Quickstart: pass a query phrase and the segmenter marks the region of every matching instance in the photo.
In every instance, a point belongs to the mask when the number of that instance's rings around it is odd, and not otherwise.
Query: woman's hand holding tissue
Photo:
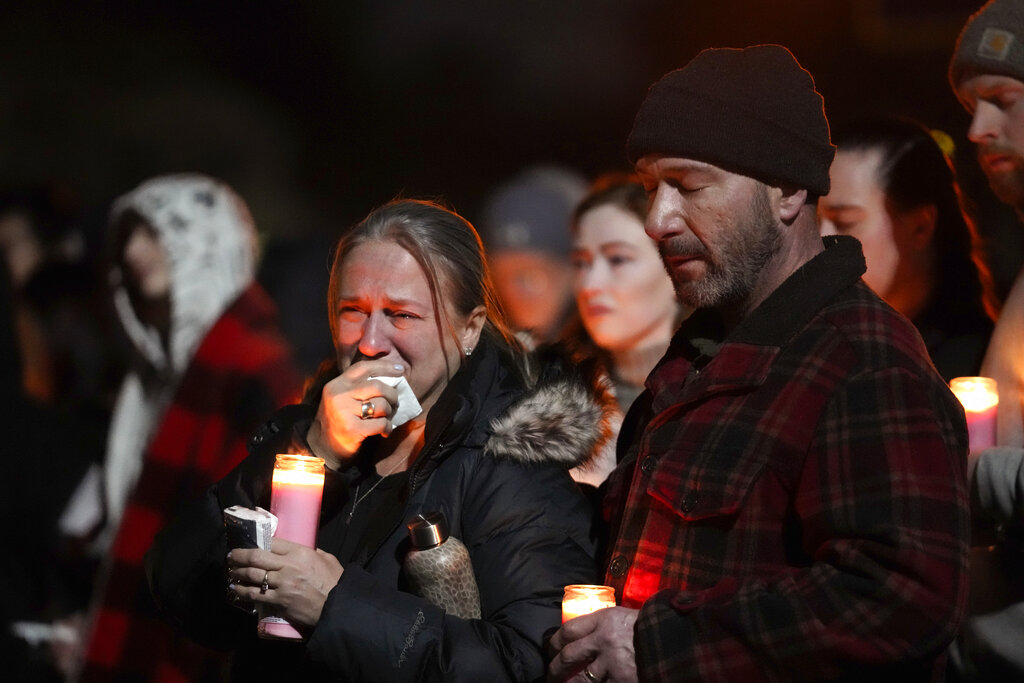
[[[398,390],[378,378],[400,377],[405,368],[391,361],[377,360],[366,360],[352,364],[345,371],[325,385],[317,413],[306,437],[314,455],[323,458],[327,466],[336,470],[356,452],[365,438],[375,435],[388,436],[393,428],[392,419],[399,402]]]

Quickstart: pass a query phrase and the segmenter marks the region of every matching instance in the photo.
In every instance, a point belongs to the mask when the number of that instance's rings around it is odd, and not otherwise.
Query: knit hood
[[[163,347],[156,329],[142,322],[130,301],[118,255],[110,275],[117,312],[130,339],[145,359],[157,369],[175,376],[183,372],[203,337],[227,307],[254,279],[257,256],[257,237],[254,223],[244,202],[223,182],[197,174],[182,174],[153,178],[116,200],[111,211],[111,243],[122,245],[126,236],[117,232],[126,228],[121,221],[127,211],[136,212],[155,229],[159,242],[167,254],[170,267],[170,329],[167,350]]]

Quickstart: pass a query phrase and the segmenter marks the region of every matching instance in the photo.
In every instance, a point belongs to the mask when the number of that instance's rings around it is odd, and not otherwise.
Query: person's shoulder
[[[862,361],[871,365],[891,364],[912,366],[919,369],[930,367],[927,350],[919,332],[912,322],[894,309],[861,281],[851,287],[847,288],[825,306],[816,318],[815,328],[819,334],[830,335],[837,347],[854,353]]]
[[[245,372],[258,372],[270,364],[286,364],[289,370],[294,370],[291,348],[279,325],[276,308],[268,296],[256,283],[252,283],[220,314],[205,333],[195,355],[196,360],[208,366],[230,368]]]
[[[538,525],[544,527],[585,532],[592,512],[589,502],[569,473],[569,466],[552,455],[551,450],[571,450],[558,442],[562,437],[554,436],[546,454],[502,454],[488,448],[462,451],[462,465],[457,465],[464,474],[463,514],[472,519],[474,528],[494,530]]]
[[[282,347],[287,350],[288,345],[281,327],[277,306],[258,283],[252,282],[239,295],[232,304],[227,307],[216,324],[227,326],[233,334],[253,345],[272,347]]]
[[[277,409],[268,419],[261,423],[249,439],[247,446],[250,453],[256,453],[265,451],[288,452],[288,446],[296,445],[298,441],[297,434],[304,434],[316,412],[316,407],[306,403],[300,403],[283,406]]]

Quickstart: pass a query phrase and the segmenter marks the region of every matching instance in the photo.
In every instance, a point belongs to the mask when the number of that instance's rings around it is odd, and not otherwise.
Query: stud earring
[[[464,350],[465,356],[469,357],[472,353],[473,349],[470,347],[465,347]]]

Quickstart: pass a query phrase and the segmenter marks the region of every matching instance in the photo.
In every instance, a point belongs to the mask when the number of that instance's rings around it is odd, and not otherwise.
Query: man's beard
[[[671,277],[678,297],[682,302],[695,309],[724,307],[745,302],[750,297],[765,266],[781,248],[781,234],[771,213],[767,188],[759,184],[746,213],[735,218],[732,227],[724,227],[718,232],[710,250],[692,236],[671,238],[658,244],[659,251]],[[668,265],[667,258],[673,255],[699,256],[707,266],[706,274],[698,280],[681,280]]]
[[[1014,161],[1013,169],[995,172],[987,168],[984,163],[981,164],[993,192],[1000,201],[1014,208],[1019,212],[1024,212],[1024,161],[1015,149],[1000,145],[979,146],[978,151],[979,159],[988,154],[1002,154],[1012,157]]]

